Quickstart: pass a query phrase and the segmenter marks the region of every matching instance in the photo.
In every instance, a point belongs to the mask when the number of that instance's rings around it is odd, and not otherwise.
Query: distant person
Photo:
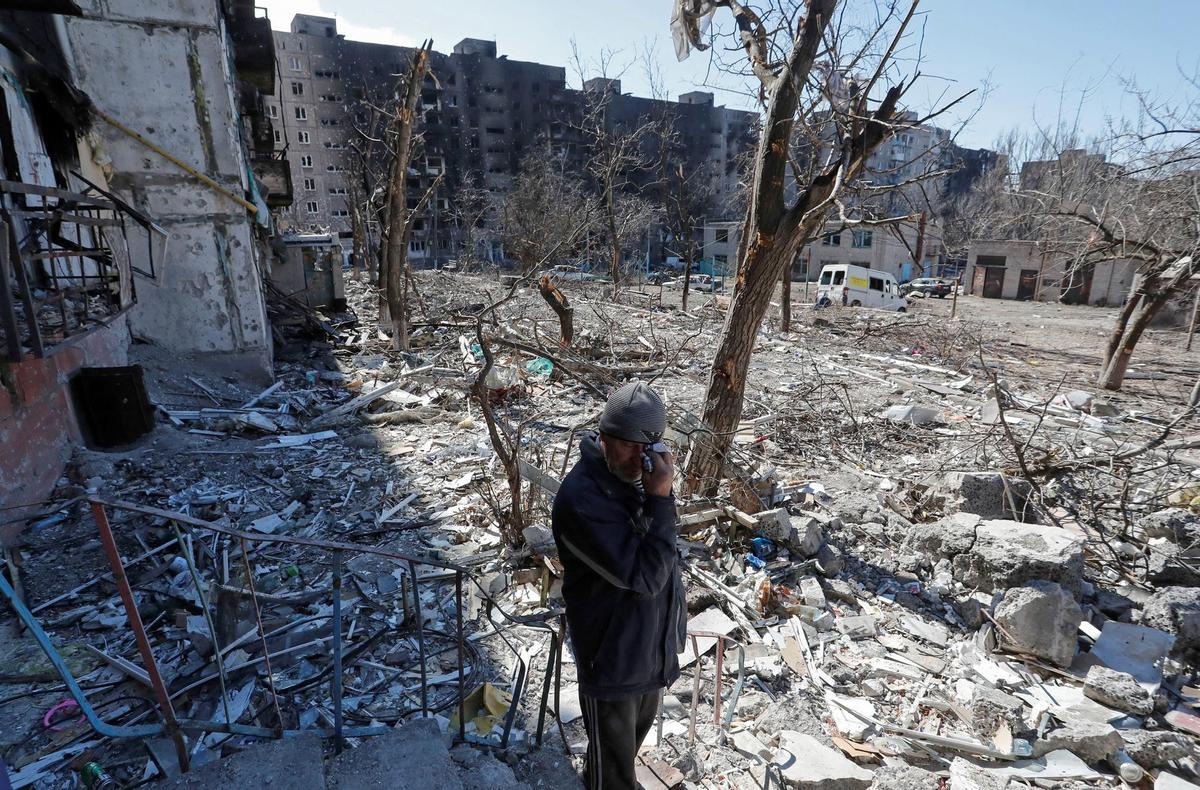
[[[589,740],[584,779],[589,790],[636,790],[635,759],[659,709],[662,691],[680,676],[678,657],[686,631],[686,604],[676,547],[676,511],[672,491],[673,457],[660,442],[666,426],[665,406],[648,385],[636,380],[612,393],[601,416],[598,433],[591,433],[581,441],[581,458],[565,478],[553,504],[552,528],[564,570],[563,590],[569,634],[576,661],[583,715]]]

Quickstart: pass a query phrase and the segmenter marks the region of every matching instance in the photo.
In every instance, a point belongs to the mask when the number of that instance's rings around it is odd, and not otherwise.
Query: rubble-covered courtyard
[[[275,300],[276,384],[261,390],[198,362],[135,345],[158,420],[151,435],[114,453],[80,450],[11,555],[20,593],[100,720],[125,728],[158,721],[155,687],[161,681],[179,720],[211,723],[186,739],[192,771],[183,777],[171,734],[110,738],[92,727],[37,641],[6,612],[0,695],[0,744],[16,787],[75,788],[81,756],[99,763],[125,786],[255,786],[269,770],[273,787],[374,787],[573,787],[585,743],[570,647],[560,645],[560,568],[549,532],[549,502],[611,389],[634,377],[652,383],[668,403],[671,441],[682,459],[692,450],[711,355],[727,301],[697,294],[685,314],[658,287],[632,288],[614,303],[601,284],[561,283],[574,308],[575,340],[560,347],[558,320],[536,290],[483,275],[419,272],[410,353],[398,352],[377,328],[375,292],[358,279],[347,281],[348,311],[326,316]],[[1121,393],[1099,392],[1091,384],[1113,309],[959,298],[918,301],[907,314],[837,308],[815,311],[797,295],[789,333],[774,306],[758,336],[728,484],[712,498],[678,497],[691,633],[681,679],[664,693],[661,718],[638,760],[644,787],[801,788],[1186,787],[1200,724],[1194,662],[1200,647],[1200,575],[1193,551],[1200,529],[1194,411],[1183,407],[1200,366],[1179,331],[1151,330]],[[516,515],[505,469],[470,390],[484,362],[483,337],[496,361],[486,383],[494,425],[523,478]],[[140,647],[98,521],[108,522],[147,641]],[[345,743],[296,737],[269,744],[274,731],[338,729]],[[447,750],[440,734],[463,732],[469,745]],[[153,654],[157,677],[147,676],[144,649]]]

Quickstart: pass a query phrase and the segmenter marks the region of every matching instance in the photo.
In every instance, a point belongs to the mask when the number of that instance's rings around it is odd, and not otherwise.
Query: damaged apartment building
[[[497,53],[497,42],[467,38],[455,44],[450,54],[431,53],[431,76],[426,79],[421,96],[423,156],[409,168],[410,205],[442,174],[442,183],[413,229],[408,259],[417,267],[440,265],[460,256],[463,236],[456,210],[456,192],[468,185],[499,194],[510,186],[525,155],[542,144],[565,156],[569,167],[582,173],[586,144],[579,127],[590,91],[611,91],[608,120],[617,125],[669,111],[685,134],[688,161],[709,168],[714,216],[734,216],[739,157],[751,148],[758,115],[715,105],[712,93],[691,92],[670,103],[622,93],[619,79],[588,79],[581,90],[568,88],[565,67],[513,60]],[[277,150],[287,152],[296,199],[290,208],[280,212],[280,228],[300,232],[332,232],[351,252],[353,200],[372,188],[355,167],[361,156],[362,133],[378,121],[369,108],[386,104],[398,79],[407,69],[414,49],[348,40],[337,31],[335,19],[299,14],[292,19],[291,32],[274,32],[280,84],[267,104]],[[504,257],[498,243],[475,253],[493,261]],[[651,260],[662,260],[662,248],[651,249]]]
[[[954,276],[967,263],[945,247],[945,215],[1004,159],[989,149],[972,149],[957,145],[951,130],[920,121],[914,112],[902,113],[900,121],[908,125],[874,150],[867,161],[869,191],[846,198],[847,219],[831,218],[825,225],[824,232],[798,249],[791,270],[792,281],[815,282],[824,267],[847,264],[888,272],[902,283],[919,277]],[[704,228],[703,255],[714,271],[732,275],[741,233],[741,220],[735,219],[709,219]],[[873,223],[857,221],[885,219],[890,221]]]
[[[274,146],[261,95],[273,91],[275,67],[269,22],[249,0],[190,0],[149,4],[133,0],[50,0],[40,3],[0,3],[0,68],[3,72],[0,129],[0,433],[0,504],[12,521],[23,506],[38,502],[55,485],[72,442],[121,443],[142,432],[153,419],[132,369],[126,368],[131,342],[150,344],[172,359],[211,358],[245,380],[270,381],[273,349],[264,295],[271,210],[290,202],[290,172]]]

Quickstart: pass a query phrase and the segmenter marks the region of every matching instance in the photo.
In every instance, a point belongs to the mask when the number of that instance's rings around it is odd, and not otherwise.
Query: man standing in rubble
[[[657,394],[641,381],[633,381],[611,394],[600,419],[599,432],[587,435],[581,443],[581,459],[565,478],[555,499],[552,516],[553,533],[564,569],[563,591],[569,634],[576,661],[581,703],[588,739],[585,778],[589,790],[635,790],[635,757],[657,714],[663,689],[680,676],[678,657],[686,630],[686,606],[676,547],[676,513],[672,490],[673,458],[659,443],[666,426],[665,406]]]

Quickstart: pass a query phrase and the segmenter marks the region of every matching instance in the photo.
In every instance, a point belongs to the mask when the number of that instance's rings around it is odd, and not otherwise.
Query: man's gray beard
[[[625,476],[617,469],[612,466],[606,459],[606,465],[611,473],[620,480],[629,484],[634,484],[640,481],[641,475],[639,474],[631,478]]]

